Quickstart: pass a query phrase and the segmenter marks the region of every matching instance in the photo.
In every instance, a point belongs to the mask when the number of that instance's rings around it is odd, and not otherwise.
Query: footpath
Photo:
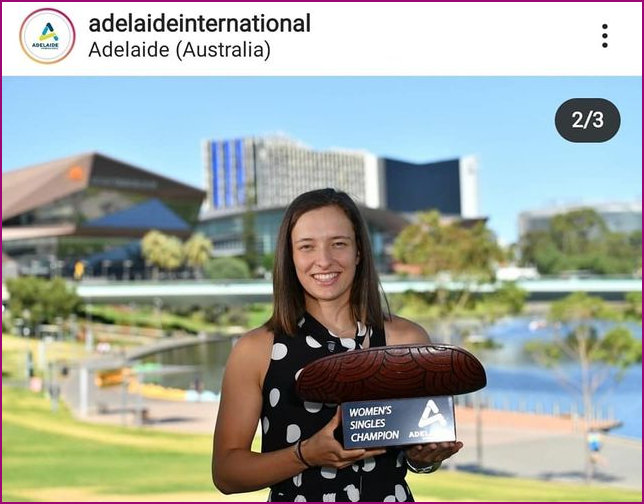
[[[464,448],[443,466],[449,469],[477,472],[494,475],[566,482],[583,483],[585,475],[585,439],[570,419],[532,414],[483,409],[480,424],[472,408],[456,407],[457,438],[464,443]],[[188,433],[213,434],[218,406],[217,402],[198,402],[172,401],[144,398],[137,395],[126,394],[118,387],[92,388],[93,402],[85,421]],[[627,439],[604,434],[599,459],[595,467],[594,481],[600,484],[642,490],[642,440]],[[74,411],[78,411],[77,382],[73,377],[63,385],[62,394]]]

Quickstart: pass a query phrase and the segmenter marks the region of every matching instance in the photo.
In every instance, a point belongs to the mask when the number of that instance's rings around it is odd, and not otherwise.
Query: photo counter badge
[[[303,368],[296,381],[296,393],[305,401],[340,404],[342,412],[342,441],[345,449],[380,447],[456,440],[456,431],[453,396],[477,391],[487,385],[484,367],[474,355],[460,347],[442,344],[422,344],[418,345],[399,345],[350,351],[325,357],[312,362]]]

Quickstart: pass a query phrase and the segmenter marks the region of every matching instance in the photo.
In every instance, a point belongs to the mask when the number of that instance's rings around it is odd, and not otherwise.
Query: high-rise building
[[[232,140],[207,141],[204,148],[207,200],[202,218],[208,219],[235,210],[250,208],[258,210],[285,207],[299,194],[313,189],[331,187],[348,192],[358,204],[370,208],[406,212],[414,212],[429,209],[438,209],[442,214],[470,218],[478,218],[477,175],[476,158],[468,157],[432,163],[419,164],[380,157],[365,151],[334,150],[318,151],[283,136],[268,137],[249,137]]]
[[[215,211],[245,208],[248,204],[255,209],[273,208],[287,205],[299,194],[313,188],[330,187],[340,187],[362,203],[377,203],[372,195],[367,194],[367,177],[375,177],[377,158],[365,152],[333,151],[315,151],[294,140],[277,137],[250,137],[234,140],[208,141],[205,148],[207,200],[206,209]]]
[[[366,151],[333,149],[324,151],[314,150],[294,140],[281,136],[206,141],[204,145],[204,160],[207,197],[201,214],[198,228],[214,241],[216,255],[244,254],[244,215],[249,209],[254,211],[254,232],[259,253],[273,252],[281,218],[286,207],[299,195],[310,190],[331,187],[348,193],[361,208],[369,227],[376,258],[385,264],[387,247],[416,212],[434,209],[451,218],[478,219],[477,176],[476,158],[467,157],[437,162],[420,164],[380,157]]]
[[[446,216],[478,219],[478,196],[477,161],[472,155],[455,159],[437,162],[418,164],[385,158],[378,159],[382,174],[380,185],[384,190],[384,196],[380,200],[381,206],[396,212],[416,212],[429,209],[436,209]]]

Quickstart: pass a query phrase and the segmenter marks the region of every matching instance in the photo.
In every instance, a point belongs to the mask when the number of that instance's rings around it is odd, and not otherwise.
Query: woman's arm
[[[387,345],[418,344],[431,344],[430,337],[423,327],[407,319],[393,315],[391,320],[385,322],[385,332]]]
[[[272,334],[263,328],[259,328],[245,335],[234,345],[226,365],[222,386],[221,398],[214,435],[212,466],[212,475],[215,486],[224,493],[242,492],[251,491],[263,488],[301,472],[305,467],[297,458],[292,447],[265,454],[252,452],[250,448],[257,429],[262,407],[262,388],[263,380],[269,365],[273,341]]]
[[[333,432],[340,422],[339,411],[328,424],[310,438],[302,441],[300,448],[305,463],[297,457],[295,445],[267,453],[251,452],[251,444],[257,429],[262,407],[262,391],[263,381],[269,365],[273,341],[272,334],[261,328],[250,332],[239,340],[232,350],[226,366],[222,387],[222,394],[213,441],[212,475],[215,486],[224,493],[246,492],[264,488],[298,474],[310,466],[345,467],[360,459],[381,454],[386,450],[344,450],[334,437]]]

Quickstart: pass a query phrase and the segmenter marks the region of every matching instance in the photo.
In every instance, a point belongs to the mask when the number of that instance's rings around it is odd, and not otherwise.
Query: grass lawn
[[[189,435],[83,423],[76,420],[63,408],[57,412],[52,412],[46,399],[26,391],[3,386],[2,405],[3,417],[2,421],[3,435],[2,457],[3,501],[266,501],[267,491],[229,496],[217,493],[210,480],[211,436]],[[418,501],[642,501],[639,492],[596,486],[589,487],[477,475],[443,470],[431,475],[410,475],[409,483]]]
[[[52,341],[44,343],[39,340],[30,338],[24,338],[6,334],[2,334],[2,368],[3,376],[11,379],[26,380],[26,371],[27,353],[31,351],[36,375],[43,376],[47,371],[40,367],[41,346],[46,360],[50,362],[63,361],[71,362],[87,356],[84,344],[70,341]]]

